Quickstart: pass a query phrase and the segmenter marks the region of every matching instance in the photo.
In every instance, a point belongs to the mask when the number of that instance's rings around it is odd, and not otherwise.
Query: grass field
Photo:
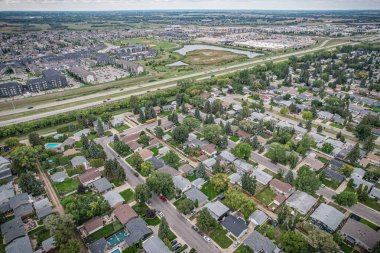
[[[219,193],[216,191],[212,183],[210,182],[208,182],[204,184],[201,190],[208,198],[210,200],[214,199]]]
[[[93,242],[100,239],[104,237],[105,238],[110,236],[115,233],[119,231],[123,228],[123,225],[118,221],[116,221],[112,223],[105,226],[104,227],[88,236],[87,239],[89,242]]]
[[[75,179],[68,178],[64,180],[64,181],[60,183],[54,182],[54,185],[60,195],[66,194],[74,191],[77,190],[77,189],[79,185],[79,181]]]
[[[229,138],[229,139],[234,142],[236,142],[240,140],[241,139],[237,136],[234,135]]]
[[[229,62],[238,60],[249,59],[244,55],[238,54],[226,51],[212,50],[193,50],[195,51],[188,52],[182,61],[193,65],[202,65],[217,64],[225,62]]]
[[[225,249],[229,247],[233,242],[232,241],[227,235],[227,230],[223,229],[221,225],[219,225],[218,228],[215,229],[209,233],[209,235],[221,248]]]
[[[125,130],[131,128],[126,124],[116,127],[114,127],[117,131],[122,132]]]
[[[344,127],[345,126],[341,125],[335,123],[331,123],[330,126],[332,126],[336,128],[343,129]]]
[[[261,191],[257,196],[256,194],[256,198],[267,205],[268,205],[273,201],[276,196],[276,192],[275,194],[269,187]]]
[[[126,189],[128,190],[125,190],[121,192],[120,191],[120,195],[124,198],[125,202],[127,202],[127,203],[132,201],[134,198],[134,192],[130,189]]]

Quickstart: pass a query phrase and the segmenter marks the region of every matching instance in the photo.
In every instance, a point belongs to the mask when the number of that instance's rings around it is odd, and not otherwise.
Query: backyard
[[[131,202],[134,198],[134,193],[131,189],[127,189],[121,192],[120,193],[120,194],[124,199],[126,203]]]
[[[223,229],[223,228],[220,224],[217,228],[209,232],[208,234],[221,248],[225,249],[229,247],[233,242],[227,235],[227,230]]]
[[[209,181],[208,182],[204,184],[201,190],[208,198],[208,200],[212,200],[213,199],[220,193],[216,191],[213,184]]]
[[[118,221],[116,221],[112,223],[105,226],[99,230],[96,231],[88,236],[86,239],[89,243],[93,242],[102,238],[106,238],[119,231],[122,229],[123,229],[123,225]]]
[[[275,198],[276,197],[276,193],[275,193],[268,187],[262,191],[258,194],[256,196],[257,199],[264,203],[268,206]]]
[[[126,124],[119,126],[113,128],[115,129],[119,132],[123,132],[125,130],[129,129],[130,127]]]
[[[79,185],[79,181],[76,179],[67,178],[62,182],[54,182],[54,185],[59,195],[63,195],[71,192],[76,191]]]

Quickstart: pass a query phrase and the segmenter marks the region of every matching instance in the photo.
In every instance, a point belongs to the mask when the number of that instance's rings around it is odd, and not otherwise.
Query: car
[[[175,251],[183,246],[181,245],[183,244],[179,243],[174,246],[173,247],[173,251]]]
[[[206,242],[211,242],[211,240],[208,236],[204,235],[203,238]]]
[[[171,243],[173,245],[177,244],[177,240],[172,240]]]
[[[112,99],[110,98],[107,99],[108,101]]]
[[[181,198],[181,194],[179,194],[175,196],[175,199],[180,199]]]
[[[104,100],[103,103],[106,103],[108,101]]]
[[[125,90],[123,89],[123,88],[119,90],[121,91]]]
[[[161,195],[159,196],[161,197],[159,197],[161,201],[166,202],[166,200],[165,196]]]
[[[125,179],[126,183],[128,180],[127,176]]]
[[[135,177],[139,177],[139,173],[135,172],[133,173]]]
[[[323,184],[322,183],[320,187],[322,188],[325,188],[325,185]]]
[[[149,207],[151,205],[151,201],[149,199],[147,202],[146,200],[146,203]]]
[[[239,246],[240,242],[239,241],[235,241],[233,244],[233,247],[236,248]]]
[[[196,225],[192,225],[192,229],[195,231],[198,231],[198,229]]]
[[[109,134],[108,137],[112,137],[113,135],[114,134]]]
[[[26,109],[33,109],[35,107],[29,107]]]

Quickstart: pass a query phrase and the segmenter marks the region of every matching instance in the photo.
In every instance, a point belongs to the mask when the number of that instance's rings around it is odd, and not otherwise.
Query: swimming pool
[[[46,146],[48,148],[59,148],[61,144],[57,143],[47,143]]]
[[[121,253],[123,252],[119,249],[115,249],[115,250],[110,253]]]
[[[118,245],[124,241],[124,237],[125,239],[128,235],[128,233],[123,230],[120,231],[111,236],[106,239],[108,245],[112,248]],[[117,251],[115,252],[117,253]]]

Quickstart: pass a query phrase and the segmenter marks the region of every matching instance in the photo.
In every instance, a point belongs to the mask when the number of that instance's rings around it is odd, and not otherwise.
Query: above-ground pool
[[[107,244],[112,248],[118,245],[124,241],[124,238],[126,238],[128,234],[128,233],[123,230],[120,231],[111,236],[106,239],[107,240]],[[118,251],[114,252],[116,253]]]

